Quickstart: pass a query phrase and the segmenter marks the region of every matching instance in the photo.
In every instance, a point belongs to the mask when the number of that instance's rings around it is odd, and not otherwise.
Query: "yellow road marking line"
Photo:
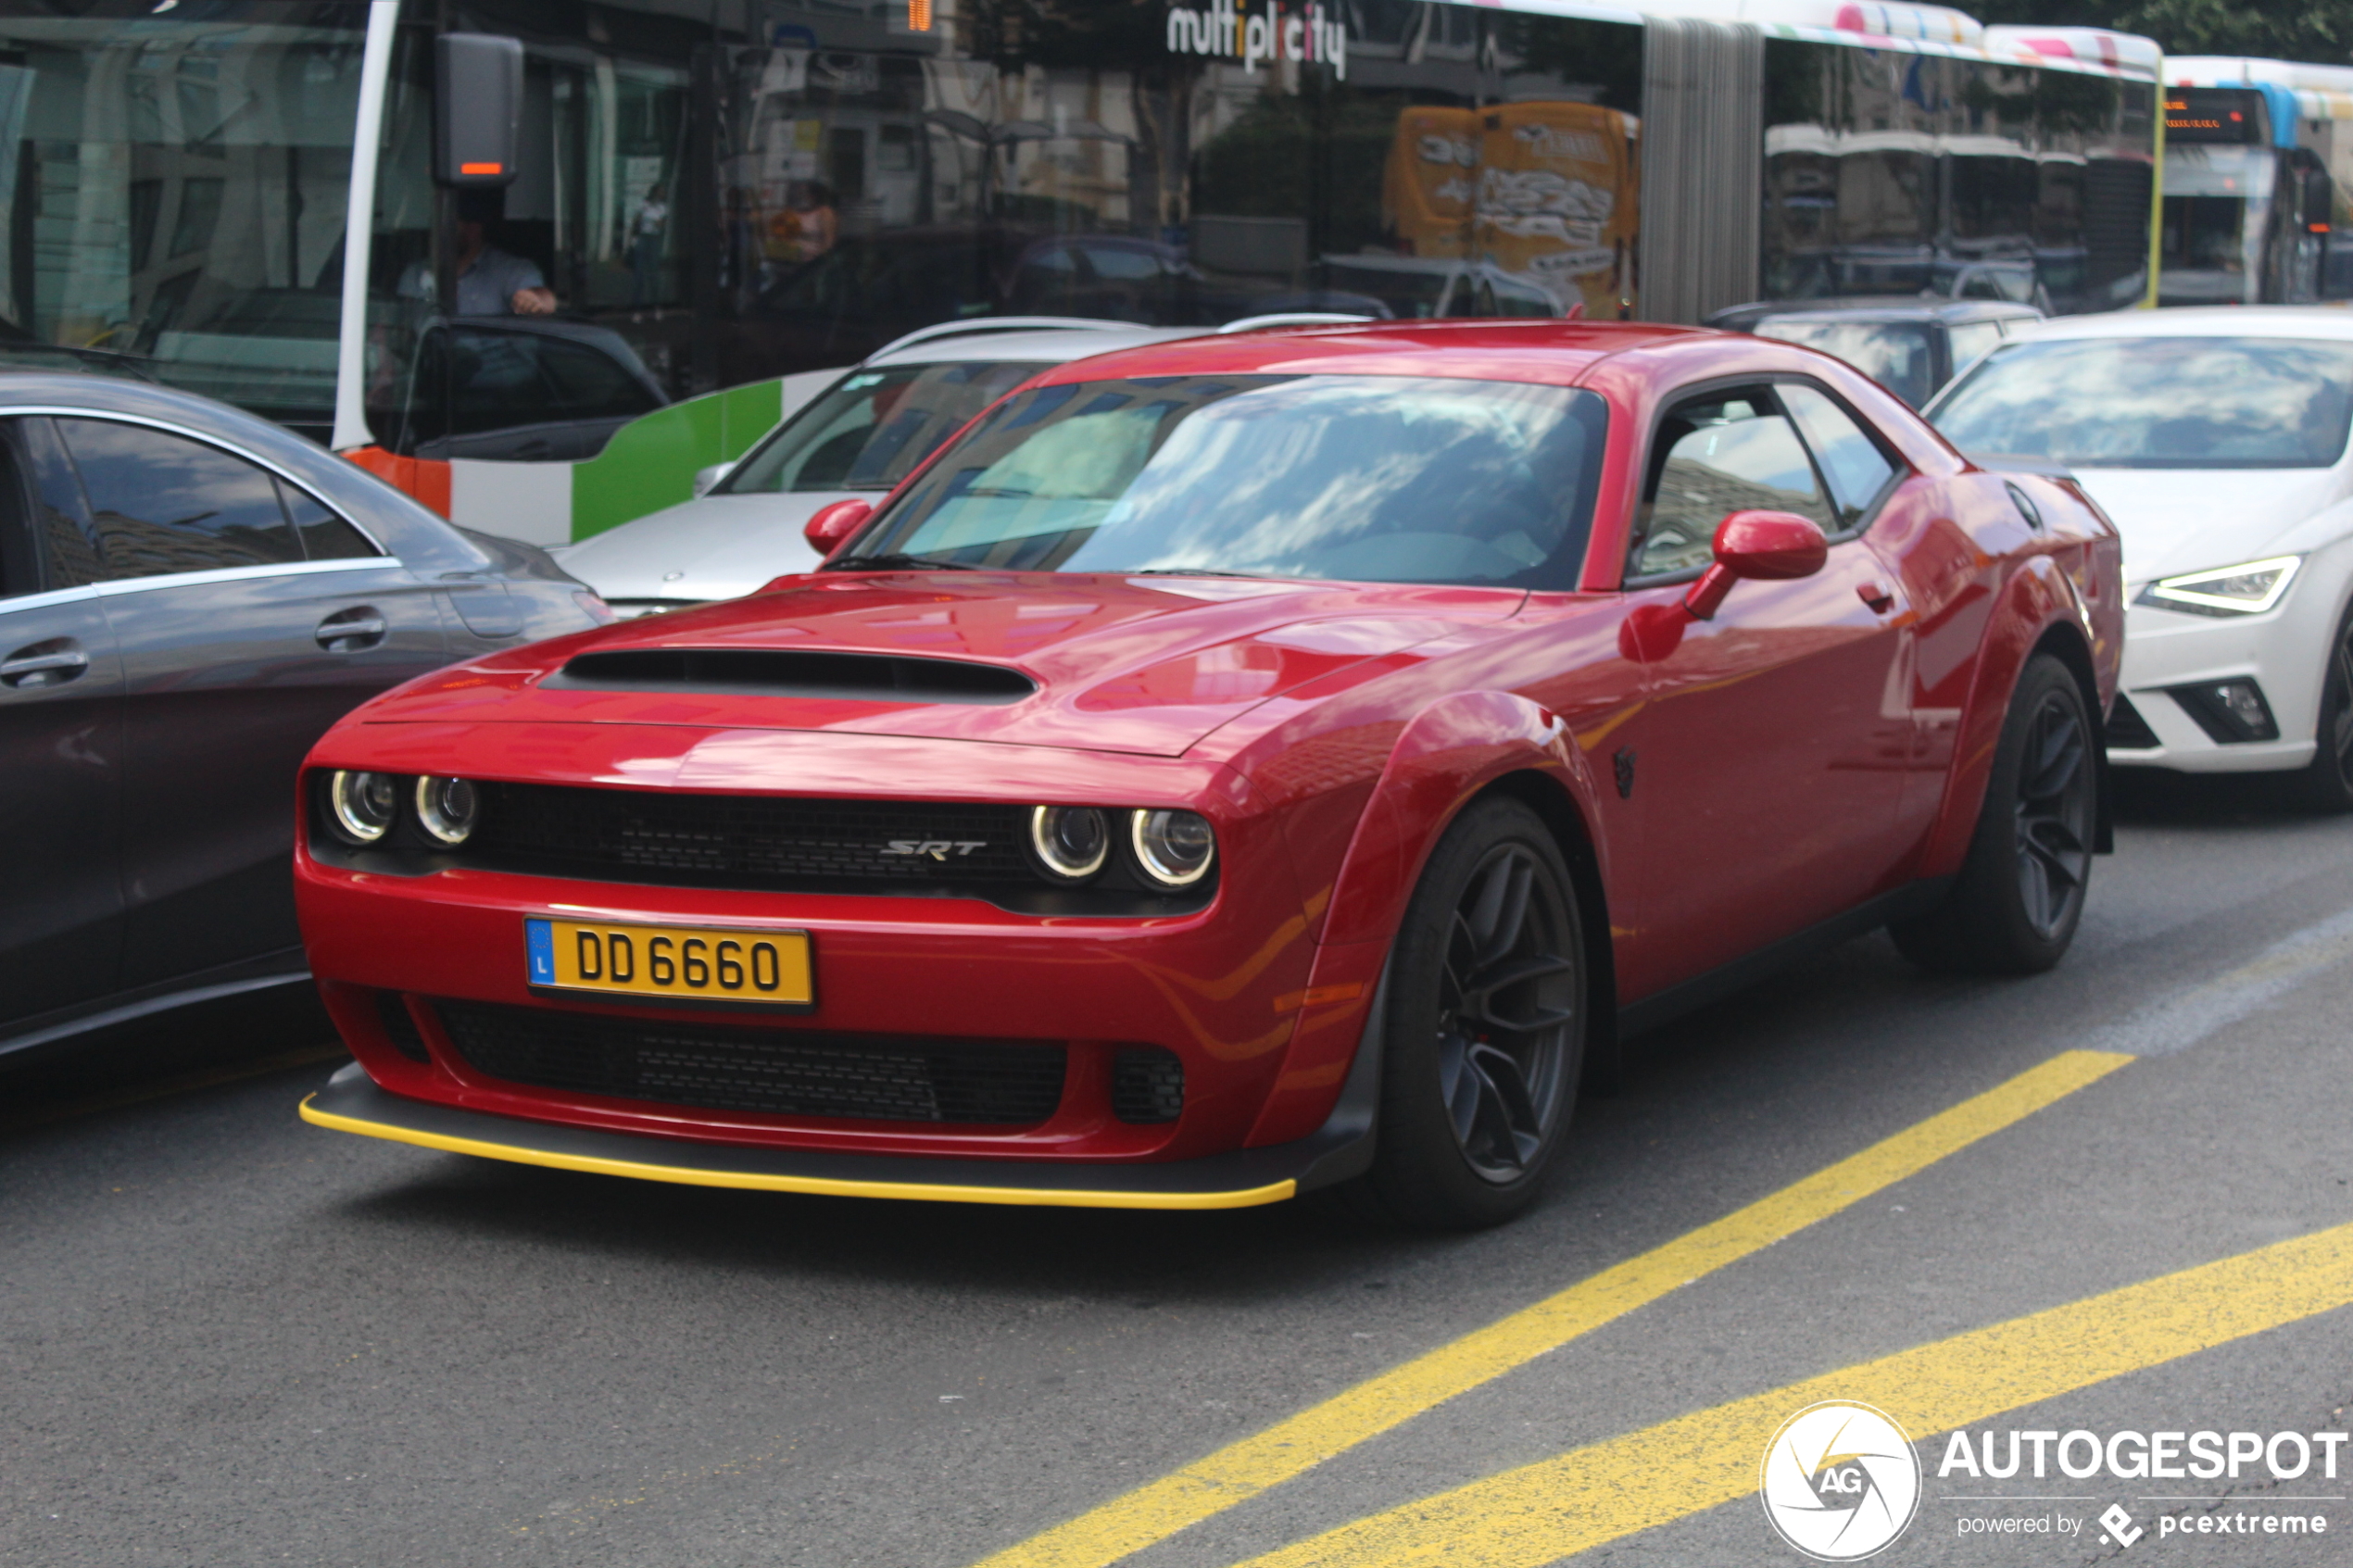
[[[1754,1493],[1766,1446],[1781,1423],[1805,1406],[1826,1399],[1869,1402],[1893,1417],[1916,1441],[2353,1303],[2353,1225],[2345,1225],[1982,1329],[1673,1420],[1377,1514],[1254,1560],[1240,1568],[1394,1568],[1442,1561],[1450,1568],[1533,1568]]]
[[[1829,1217],[2082,1088],[2133,1059],[2123,1054],[2070,1051],[1725,1217],[1424,1355],[986,1560],[978,1568],[1101,1568],[1214,1515],[1690,1283]]]
[[[1038,1188],[846,1179],[738,1172],[547,1151],[529,1147],[432,1133],[319,1110],[308,1096],[297,1108],[302,1120],[314,1125],[439,1150],[562,1170],[709,1187],[773,1191],[824,1196],[1030,1206],[1168,1210],[1215,1210],[1256,1206],[1286,1200],[1295,1195],[1296,1182],[1289,1178],[1253,1188],[1187,1193],[1126,1192],[1077,1188]]]

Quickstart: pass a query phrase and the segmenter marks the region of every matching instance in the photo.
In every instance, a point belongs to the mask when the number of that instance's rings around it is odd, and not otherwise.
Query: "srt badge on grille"
[[[986,846],[986,841],[891,840],[879,853],[886,857],[926,857],[944,862],[952,855],[962,858]]]

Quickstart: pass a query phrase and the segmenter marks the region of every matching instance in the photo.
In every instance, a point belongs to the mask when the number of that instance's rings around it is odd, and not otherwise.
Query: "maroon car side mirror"
[[[837,547],[858,531],[873,514],[872,503],[862,499],[851,498],[832,503],[822,508],[810,518],[804,528],[804,539],[823,557],[830,557]]]
[[[1717,529],[1713,544],[1714,560],[1684,597],[1683,607],[1694,620],[1710,620],[1738,579],[1785,580],[1806,577],[1819,571],[1826,563],[1828,545],[1822,529],[1811,520],[1793,513],[1770,510],[1745,510],[1729,514]]]

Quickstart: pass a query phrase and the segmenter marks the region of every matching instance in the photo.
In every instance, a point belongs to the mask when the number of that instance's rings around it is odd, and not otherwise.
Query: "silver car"
[[[1154,328],[1077,318],[1001,317],[937,325],[901,337],[847,371],[733,464],[706,473],[710,482],[696,498],[641,518],[557,553],[566,571],[593,586],[620,616],[638,615],[747,595],[780,575],[814,569],[821,558],[801,535],[806,521],[824,506],[854,496],[878,499],[965,422],[996,399],[1047,366],[1168,339],[1268,326],[1362,320],[1357,317],[1303,314],[1247,319],[1220,328]]]

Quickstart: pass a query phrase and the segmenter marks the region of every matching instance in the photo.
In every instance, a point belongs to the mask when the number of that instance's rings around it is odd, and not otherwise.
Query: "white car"
[[[1927,415],[1964,452],[2024,454],[2062,463],[2114,521],[2122,536],[2128,611],[2121,689],[2106,737],[2112,764],[2203,773],[2293,772],[2295,792],[2320,809],[2353,810],[2353,653],[2346,607],[2353,593],[2353,461],[2347,445],[2353,408],[2353,313],[2329,307],[2254,307],[2126,311],[2032,324],[1937,397]]]
[[[565,571],[594,587],[620,616],[638,615],[749,594],[779,575],[814,569],[821,558],[803,538],[803,527],[817,510],[832,502],[861,496],[875,501],[987,405],[1046,366],[1213,329],[1160,329],[1084,319],[1006,317],[941,324],[900,338],[840,376],[734,463],[698,477],[698,496],[602,533],[560,554]]]

